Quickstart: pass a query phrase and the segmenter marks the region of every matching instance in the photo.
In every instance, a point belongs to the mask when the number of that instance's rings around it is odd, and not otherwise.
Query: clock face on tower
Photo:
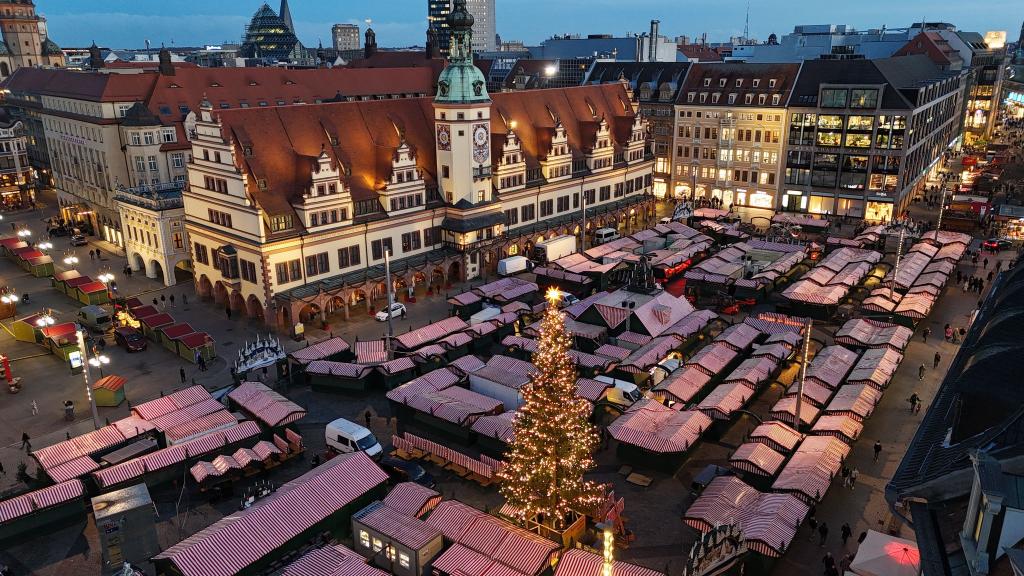
[[[489,134],[486,125],[481,124],[475,126],[473,132],[473,160],[479,164],[483,164],[488,162],[490,153],[489,148]]]
[[[450,133],[450,128],[448,125],[440,124],[437,128],[437,139],[439,150],[451,150]]]

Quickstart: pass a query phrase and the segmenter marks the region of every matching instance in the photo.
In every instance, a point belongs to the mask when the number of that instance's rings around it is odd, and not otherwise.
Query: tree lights
[[[570,512],[593,509],[600,501],[604,492],[598,483],[583,480],[583,474],[594,466],[592,455],[599,441],[595,428],[587,421],[591,408],[588,402],[575,396],[576,369],[568,353],[572,344],[571,336],[566,332],[563,315],[554,303],[556,291],[549,291],[549,305],[541,324],[537,350],[532,359],[538,371],[522,390],[524,402],[514,422],[514,438],[506,459],[507,463],[500,475],[502,481],[500,491],[507,504],[514,508],[522,521],[531,520],[559,529],[565,526]]]

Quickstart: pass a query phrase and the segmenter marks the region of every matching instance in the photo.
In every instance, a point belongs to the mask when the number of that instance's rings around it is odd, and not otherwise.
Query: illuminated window
[[[398,553],[399,563],[402,568],[410,568],[410,557],[403,552]]]
[[[373,550],[376,552],[380,552],[383,548],[383,543],[380,539],[376,538],[373,538]]]
[[[366,548],[370,548],[370,540],[368,532],[364,530],[360,530],[359,537],[360,545]]]

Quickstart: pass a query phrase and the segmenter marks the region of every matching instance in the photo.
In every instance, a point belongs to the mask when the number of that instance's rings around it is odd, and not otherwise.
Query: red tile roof
[[[800,69],[800,64],[720,62],[721,63],[697,63],[692,66],[677,99],[677,104],[687,104],[705,106],[728,106],[733,107],[744,106],[785,108]],[[719,100],[713,103],[711,96],[704,102],[699,102],[699,97],[690,103],[687,95],[691,92],[697,93],[720,94]],[[763,104],[759,104],[756,95],[763,94],[768,96],[780,95],[779,104],[773,104],[770,98]],[[747,104],[744,97],[748,94],[755,94],[753,103]],[[727,95],[737,94],[736,101],[730,104]],[[735,82],[739,79],[743,80],[741,86],[737,87]],[[755,79],[760,81],[758,87],[752,86]],[[709,85],[705,86],[705,79],[710,80]],[[771,80],[776,80],[773,87]]]

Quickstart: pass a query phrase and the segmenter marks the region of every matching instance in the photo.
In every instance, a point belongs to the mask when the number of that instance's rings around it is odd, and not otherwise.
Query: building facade
[[[0,43],[0,80],[7,78],[17,69],[23,67],[48,66],[62,67],[65,62],[63,52],[47,35],[45,18],[37,15],[32,0],[2,0],[0,4],[0,31],[4,40]]]
[[[585,84],[598,84],[627,82],[631,98],[638,104],[640,113],[648,120],[655,161],[653,179],[653,194],[659,199],[673,193],[672,178],[672,153],[674,144],[675,120],[675,103],[691,65],[686,62],[639,62],[595,61],[591,67],[585,80]]]
[[[779,206],[782,210],[837,215],[872,221],[887,221],[901,214],[944,153],[959,138],[966,71],[943,71],[923,54],[873,60],[815,60],[804,62],[786,112],[785,167]]]
[[[173,181],[155,185],[141,184],[130,187],[120,185],[114,197],[119,214],[123,233],[124,247],[130,267],[150,278],[162,281],[167,286],[174,285],[180,272],[191,272],[190,252],[186,236],[182,191],[185,182]]]
[[[11,117],[0,110],[0,209],[6,210],[24,208],[34,202],[34,172],[27,155],[27,138],[24,123]]]
[[[284,329],[328,316],[374,309],[386,294],[383,265],[387,254],[397,294],[440,289],[444,284],[494,274],[498,259],[529,251],[537,241],[559,234],[580,234],[584,206],[589,228],[643,221],[654,214],[651,194],[653,159],[647,148],[645,123],[621,85],[593,86],[488,95],[484,75],[472,64],[471,19],[462,0],[456,0],[448,21],[451,32],[449,64],[440,75],[436,97],[219,112],[207,101],[199,112],[184,204],[198,294]]]
[[[731,206],[773,209],[778,205],[780,187],[779,170],[784,151],[786,106],[801,67],[795,64],[749,64],[727,63],[693,63],[676,100],[672,146],[670,189],[676,198],[717,198],[725,208]]]
[[[332,40],[334,51],[346,51],[357,50],[361,49],[360,29],[358,25],[354,24],[336,24],[332,26]]]
[[[467,11],[474,17],[474,26],[472,50],[476,52],[487,52],[497,50],[496,10],[496,0],[466,0]],[[435,32],[437,45],[441,56],[449,55],[451,33],[448,22],[454,4],[453,0],[427,0],[428,16],[428,27]]]

